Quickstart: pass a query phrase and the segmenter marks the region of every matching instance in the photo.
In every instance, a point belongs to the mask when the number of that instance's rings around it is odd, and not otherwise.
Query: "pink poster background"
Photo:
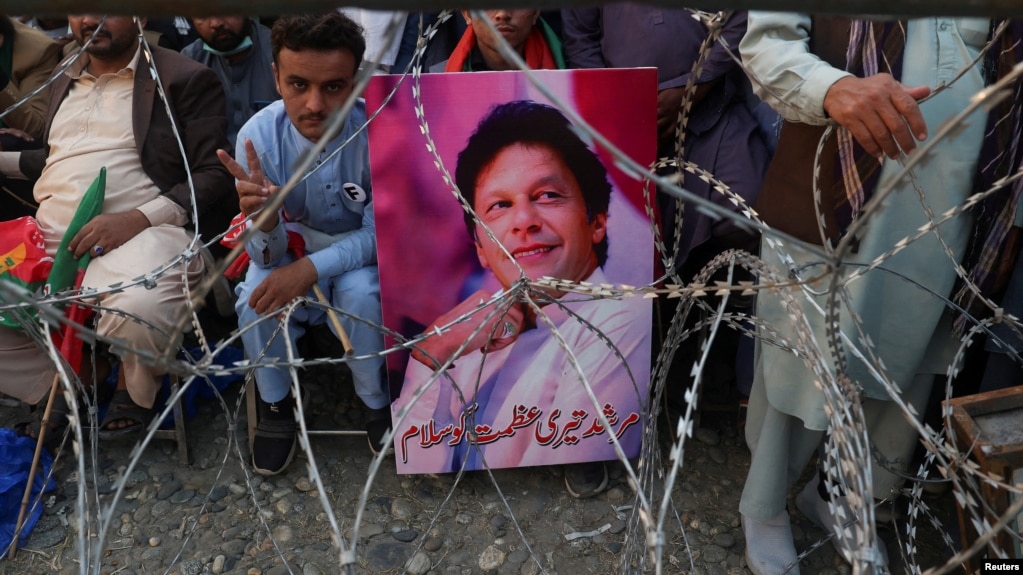
[[[384,325],[410,339],[423,332],[424,328],[480,288],[501,288],[488,271],[482,269],[463,221],[463,210],[436,166],[421,130],[409,75],[370,124],[369,136]],[[652,69],[535,71],[544,85],[631,158],[645,167],[656,158],[656,72]],[[443,164],[453,175],[457,156],[482,117],[497,103],[524,99],[553,104],[520,72],[482,72],[457,74],[427,74],[420,78],[422,109]],[[609,254],[603,273],[614,284],[644,285],[654,277],[654,249],[649,220],[644,211],[641,183],[624,175],[615,166],[608,152],[590,143],[606,167],[613,188],[608,220]],[[399,76],[377,76],[366,91],[367,110],[371,118],[398,83]],[[400,394],[408,353],[388,355],[388,370],[394,398]],[[591,459],[567,446],[549,464]],[[649,364],[633,375],[642,386],[649,380]],[[414,465],[404,465],[399,455],[399,472],[418,472]],[[389,336],[388,347],[398,342]]]

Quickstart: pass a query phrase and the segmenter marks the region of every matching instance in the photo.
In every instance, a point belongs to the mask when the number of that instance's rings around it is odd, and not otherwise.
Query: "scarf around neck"
[[[560,43],[550,28],[542,18],[538,18],[537,23],[526,40],[523,49],[523,58],[530,69],[564,69],[565,65]],[[471,51],[477,46],[477,40],[473,28],[469,26],[454,49],[445,67],[444,72],[452,72],[473,71],[469,67]]]

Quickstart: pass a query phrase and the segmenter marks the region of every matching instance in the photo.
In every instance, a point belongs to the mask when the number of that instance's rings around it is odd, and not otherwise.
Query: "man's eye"
[[[335,93],[340,92],[343,88],[343,86],[338,84],[331,84],[326,87],[326,91],[331,93]]]
[[[561,193],[555,190],[546,190],[539,193],[539,198],[547,200],[559,199],[563,196]]]
[[[494,203],[489,206],[487,211],[490,212],[497,210],[506,209],[511,206],[511,202],[505,201],[500,201]]]
[[[302,82],[292,82],[291,85],[294,89],[299,90],[304,90],[306,87],[306,83]]]

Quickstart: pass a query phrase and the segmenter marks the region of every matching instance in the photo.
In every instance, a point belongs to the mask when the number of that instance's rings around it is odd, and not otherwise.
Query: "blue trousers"
[[[236,287],[237,300],[236,309],[242,334],[241,338],[248,358],[257,364],[268,358],[287,359],[286,337],[290,338],[292,347],[308,325],[318,325],[327,321],[327,314],[323,309],[312,307],[301,307],[291,315],[286,331],[283,327],[278,331],[278,322],[258,315],[248,304],[251,293],[273,270],[250,264],[243,282]],[[378,270],[377,266],[366,266],[319,282],[320,288],[330,297],[332,306],[377,325],[382,324]],[[376,356],[347,363],[352,372],[356,393],[370,409],[380,409],[391,404],[384,373],[384,357]],[[350,338],[357,356],[383,351],[383,334],[372,326],[339,313],[340,322]],[[254,372],[261,399],[270,403],[280,401],[288,395],[291,384],[288,369],[275,367],[257,367]],[[289,255],[280,265],[284,265],[294,260]],[[309,297],[316,300],[311,291]],[[332,332],[336,329],[328,323]]]

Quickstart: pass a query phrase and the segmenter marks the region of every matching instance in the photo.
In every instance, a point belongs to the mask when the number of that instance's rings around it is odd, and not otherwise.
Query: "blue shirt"
[[[365,131],[359,133],[338,155],[330,155],[366,122],[365,104],[360,100],[352,110],[340,134],[328,144],[312,165],[312,172],[287,195],[281,212],[285,220],[303,225],[302,234],[306,240],[307,254],[317,270],[320,279],[338,276],[348,271],[376,263],[375,226],[373,212],[367,135]],[[239,131],[236,154],[244,164],[246,138],[253,142],[265,175],[274,185],[283,186],[293,174],[293,168],[314,144],[299,133],[287,115],[282,101],[276,101],[253,116]],[[276,228],[267,234],[257,229],[245,248],[255,264],[261,267],[273,267],[279,264],[287,249],[287,235],[283,219]]]

